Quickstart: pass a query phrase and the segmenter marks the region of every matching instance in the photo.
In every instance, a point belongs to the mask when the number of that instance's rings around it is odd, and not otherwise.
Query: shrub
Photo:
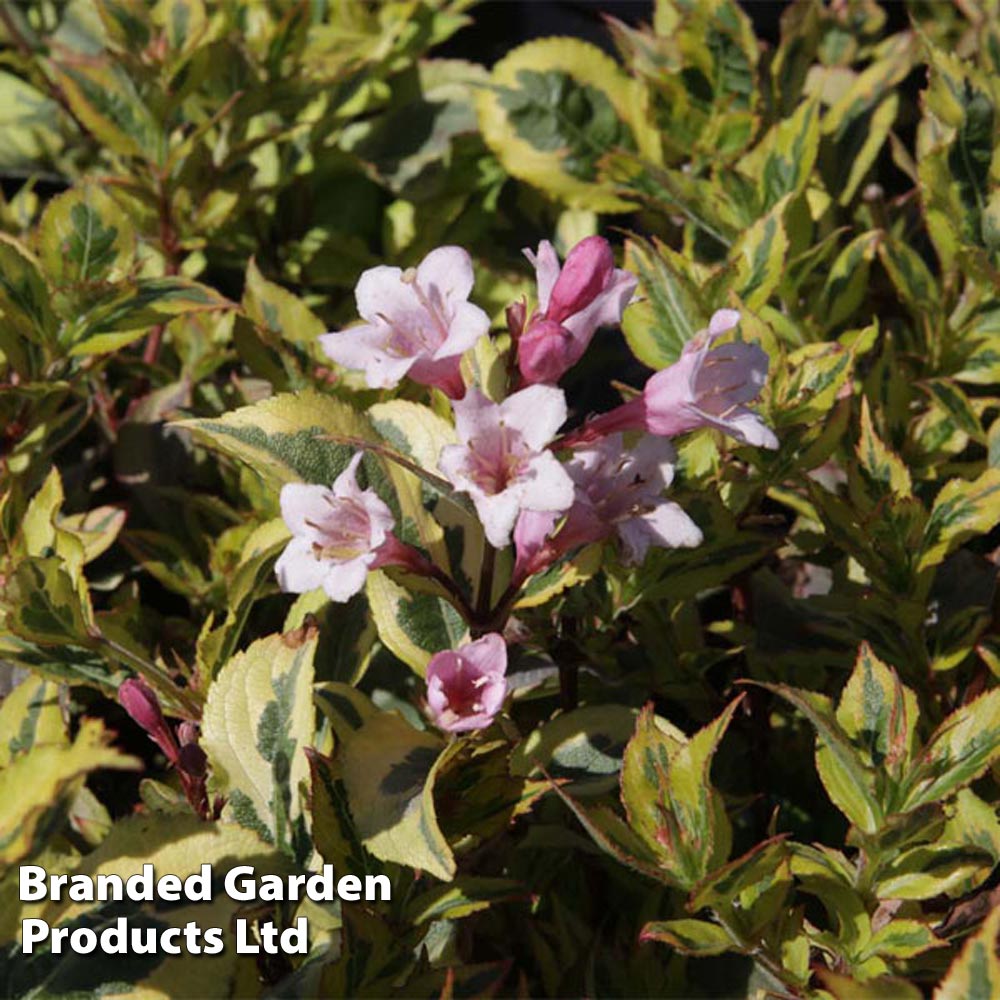
[[[1000,513],[1000,88],[1000,21],[992,5],[790,4],[769,46],[734,0],[657,0],[651,26],[606,21],[616,58],[575,37],[527,41],[489,68],[433,53],[476,15],[465,0],[313,3],[79,0],[0,9],[0,427],[0,655],[13,688],[0,706],[0,982],[11,997],[146,989],[160,995],[386,996],[539,995],[865,997],[998,996],[1000,701],[996,582]],[[49,944],[25,955],[21,921],[40,917],[55,928],[236,926],[256,941],[307,918],[308,954],[74,954]],[[19,901],[19,867],[129,877],[151,861],[158,874],[218,869],[210,903]],[[365,903],[277,899],[244,906],[222,890],[221,874],[240,863],[276,875],[316,873],[325,862],[339,875],[388,876],[392,896]]]

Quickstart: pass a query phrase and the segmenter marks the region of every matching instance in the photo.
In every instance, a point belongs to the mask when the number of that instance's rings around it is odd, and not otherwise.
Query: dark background
[[[653,22],[653,0],[487,0],[478,4],[470,11],[475,23],[457,33],[446,44],[434,51],[437,56],[467,59],[491,65],[516,46],[531,39],[553,35],[570,35],[590,41],[610,52],[614,50],[602,16],[609,15],[632,25]],[[741,4],[753,22],[755,32],[761,40],[774,44],[778,41],[780,16],[789,0],[747,0]]]

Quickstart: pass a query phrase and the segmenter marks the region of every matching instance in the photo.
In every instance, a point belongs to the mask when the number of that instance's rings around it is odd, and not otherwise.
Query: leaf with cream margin
[[[385,646],[419,675],[423,677],[428,662],[435,653],[458,646],[467,638],[468,630],[460,615],[448,601],[432,593],[409,590],[393,580],[385,571],[380,570],[368,573],[365,590],[380,639]]]
[[[110,735],[98,720],[84,719],[73,745],[55,743],[36,746],[29,752],[18,757],[0,772],[0,800],[6,804],[0,815],[0,868],[14,864],[38,850],[45,838],[57,828],[69,804],[89,774],[97,769],[138,770],[141,762],[110,746]]]
[[[379,711],[365,718],[358,728],[342,727],[337,730],[338,746],[336,758],[347,793],[349,808],[362,843],[375,857],[425,871],[445,881],[451,881],[456,871],[454,856],[438,825],[433,796],[435,777],[450,755],[441,740],[430,733],[418,731],[398,715]]]
[[[313,662],[318,636],[315,630],[305,630],[262,638],[229,660],[212,683],[204,709],[201,744],[207,755],[212,775],[209,789],[228,798],[225,815],[301,862],[310,849],[301,792],[309,779],[309,765],[303,749],[314,741],[314,712],[312,696]]]
[[[958,957],[952,964],[944,978],[934,993],[933,1000],[971,1000],[975,998],[991,999],[1000,996],[1000,959],[997,954],[998,935],[1000,935],[1000,907],[995,907],[987,918],[978,932],[967,941]]]
[[[0,701],[0,768],[7,768],[14,759],[29,751],[36,745],[67,744],[66,728],[59,703],[59,686],[37,676],[28,676]]]
[[[164,999],[192,995],[192,983],[199,998],[236,996],[240,963],[247,963],[252,974],[255,970],[254,960],[236,955],[231,926],[242,904],[222,891],[226,874],[239,864],[252,867],[255,879],[265,874],[285,876],[292,872],[290,862],[250,831],[234,824],[204,821],[194,815],[136,816],[117,822],[104,842],[67,873],[89,876],[118,874],[123,880],[141,872],[143,863],[152,863],[156,877],[171,873],[183,880],[200,872],[202,863],[211,866],[213,898],[209,901],[92,903],[63,901],[49,903],[39,915],[52,926],[88,926],[99,932],[123,915],[132,928],[182,929],[191,921],[201,928],[221,927],[225,948],[217,955],[189,953],[181,938],[174,941],[182,950],[176,957],[159,948],[155,954],[119,956],[112,963],[99,949],[87,956],[66,951],[58,957],[40,953],[36,967],[25,959],[18,970],[19,986],[39,985],[30,978],[43,979],[46,994],[62,995],[84,982],[119,993],[123,982],[135,986],[128,995]]]
[[[533,40],[511,51],[493,67],[490,84],[477,92],[476,105],[483,136],[511,174],[540,188],[571,207],[584,207],[597,211],[626,211],[631,205],[609,184],[600,177],[600,157],[616,149],[638,150],[654,159],[658,154],[658,135],[648,119],[645,90],[638,81],[632,79],[607,55],[592,44],[571,37]]]
[[[945,719],[926,743],[906,781],[906,794],[902,808],[913,809],[923,804],[942,800],[978,778],[993,762],[1000,758],[1000,688],[996,688],[959,708]]]

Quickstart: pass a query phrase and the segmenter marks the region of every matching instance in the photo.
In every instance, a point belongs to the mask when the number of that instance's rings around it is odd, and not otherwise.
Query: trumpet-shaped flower
[[[501,707],[506,693],[507,648],[503,638],[498,633],[491,633],[454,651],[450,650],[435,654],[428,663],[426,674],[428,707],[435,726],[450,732],[459,732],[480,729],[488,726]]]
[[[440,469],[456,488],[470,494],[489,541],[495,548],[507,545],[518,514],[523,510],[565,511],[573,502],[573,484],[566,470],[546,447],[566,418],[566,405],[563,391],[551,386],[531,386],[510,396],[500,404],[490,401],[477,389],[471,389],[464,399],[453,403],[458,435],[462,443],[443,447],[439,460]]]
[[[394,558],[398,544],[391,534],[395,519],[387,506],[372,490],[360,490],[355,473],[363,456],[359,451],[329,489],[320,485],[288,484],[282,487],[280,498],[282,515],[293,536],[274,567],[282,590],[301,594],[321,587],[333,601],[344,602],[362,589],[369,570],[398,560]]]
[[[540,242],[537,254],[524,251],[535,268],[538,291],[539,311],[518,340],[518,363],[523,379],[529,383],[554,383],[581,358],[598,327],[620,323],[622,315],[636,288],[637,278],[629,272],[615,268],[610,245],[603,237],[591,236],[579,242],[570,252],[561,270],[554,247],[547,241]]]
[[[650,377],[641,396],[589,422],[566,443],[589,440],[619,430],[643,429],[657,435],[672,436],[701,427],[715,427],[748,444],[769,448],[778,448],[777,438],[756,413],[745,405],[758,396],[766,381],[769,361],[760,346],[744,343],[732,343],[715,348],[711,346],[716,339],[737,325],[740,317],[736,310],[724,309],[713,314],[708,329],[700,332],[686,344],[678,361]]]
[[[614,434],[588,447],[578,449],[565,467],[575,484],[575,499],[557,533],[558,515],[529,512],[520,515],[514,534],[517,554],[515,577],[519,580],[540,571],[571,550],[616,534],[621,545],[625,561],[633,564],[641,561],[650,547],[695,547],[703,541],[700,529],[677,504],[663,498],[662,493],[672,482],[676,455],[670,442],[662,438],[645,435],[631,451],[625,451],[622,434]]]
[[[415,269],[404,271],[397,267],[380,266],[366,270],[359,279],[355,292],[358,311],[365,324],[345,330],[326,334],[318,339],[328,357],[347,368],[362,370],[370,388],[396,387],[405,375],[422,384],[436,386],[455,399],[465,394],[459,367],[461,355],[487,333],[490,324],[486,312],[467,301],[474,283],[472,263],[468,253],[459,247],[447,246],[432,250]]]

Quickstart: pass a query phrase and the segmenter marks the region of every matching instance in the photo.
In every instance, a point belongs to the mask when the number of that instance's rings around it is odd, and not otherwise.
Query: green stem
[[[490,542],[484,537],[479,585],[476,597],[476,621],[484,626],[488,624],[492,617],[490,613],[496,560],[496,550]]]
[[[97,634],[95,638],[98,644],[106,647],[117,659],[128,664],[141,675],[156,685],[164,694],[173,699],[182,710],[193,720],[201,719],[201,708],[189,689],[177,685],[175,681],[164,669],[102,634]]]

